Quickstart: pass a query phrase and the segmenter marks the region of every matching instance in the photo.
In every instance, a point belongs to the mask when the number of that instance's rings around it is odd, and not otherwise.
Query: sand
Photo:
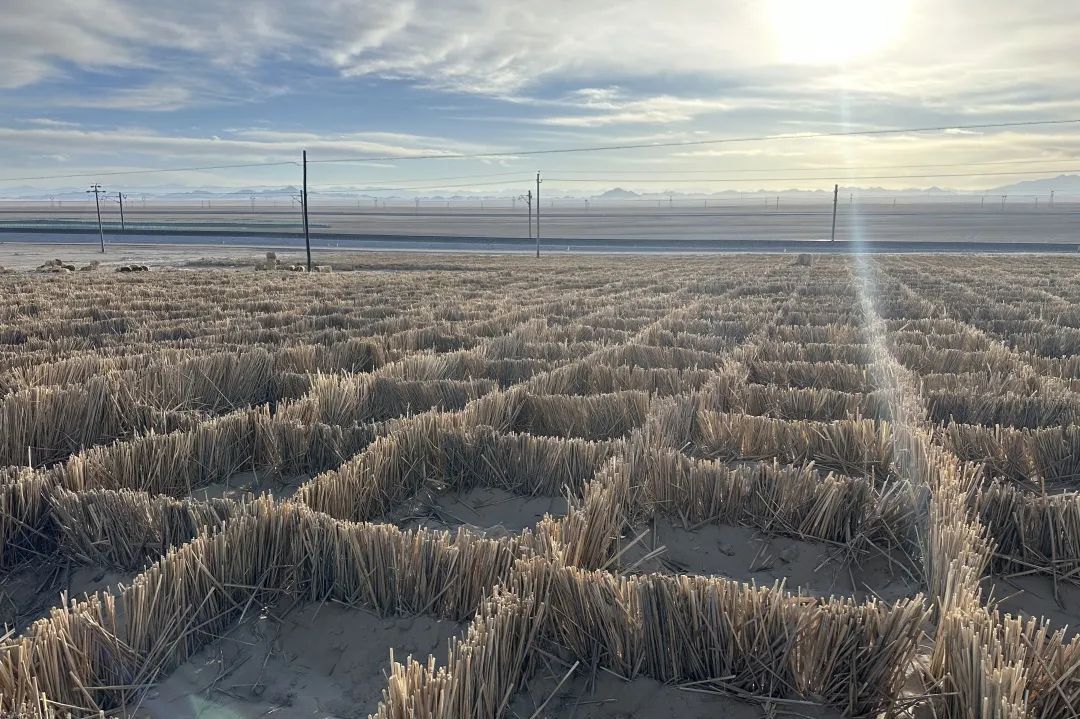
[[[420,527],[438,530],[452,530],[463,526],[477,533],[489,536],[497,536],[518,532],[536,525],[545,515],[564,516],[567,511],[567,499],[561,496],[520,496],[499,488],[475,487],[461,493],[454,492],[436,495],[423,494],[412,499],[391,519],[405,530]]]
[[[450,638],[461,634],[463,626],[455,622],[427,617],[378,617],[363,611],[330,604],[311,603],[274,617],[277,608],[247,617],[224,637],[203,648],[148,693],[132,717],[160,719],[218,718],[245,719],[265,716],[322,719],[366,717],[377,709],[389,669],[390,649],[400,662],[410,655],[425,661],[430,654],[443,663]]]
[[[992,576],[983,580],[984,597],[998,602],[998,607],[1002,612],[1025,617],[1043,617],[1050,620],[1053,630],[1066,629],[1066,637],[1074,637],[1080,634],[1080,586],[1074,583],[1059,582],[1058,589],[1060,604],[1054,598],[1053,580],[1047,575],[1032,574],[1012,577]]]
[[[128,583],[138,573],[114,571],[98,566],[73,566],[69,564],[54,563],[44,566],[40,564],[6,573],[0,581],[0,624],[20,633],[34,621],[47,615],[52,607],[61,606],[60,595],[66,590],[70,599],[82,599],[85,595],[100,591],[118,594],[120,585]]]
[[[568,667],[557,667],[558,676],[545,670],[514,698],[506,714],[509,719],[530,719],[545,700],[550,699],[537,716],[564,719],[719,719],[757,719],[766,717],[795,716],[828,719],[842,716],[839,712],[812,702],[777,701],[769,705],[740,700],[725,695],[682,689],[647,678],[640,678],[627,682],[605,671],[597,671],[595,687],[589,687],[590,673],[580,667],[556,692],[552,694]]]
[[[221,498],[238,500],[249,494],[257,495],[271,492],[276,499],[285,499],[294,495],[301,485],[309,479],[309,475],[301,475],[290,477],[279,477],[265,473],[259,474],[250,471],[234,474],[224,481],[208,485],[193,491],[190,495],[191,498],[202,500]]]
[[[108,245],[105,255],[100,252],[96,236],[90,241],[78,244],[41,243],[37,244],[4,242],[4,236],[0,232],[0,264],[9,269],[22,270],[33,270],[50,260],[57,259],[80,268],[95,260],[102,264],[97,272],[114,272],[118,266],[133,263],[146,265],[152,268],[176,267],[205,258],[227,258],[239,256],[256,256],[265,254],[248,248],[174,245]]]
[[[920,589],[905,572],[880,553],[860,555],[855,562],[847,561],[847,551],[842,547],[765,534],[754,528],[713,524],[689,531],[667,519],[657,517],[655,536],[649,535],[625,552],[620,560],[623,571],[655,571],[724,576],[738,581],[769,585],[778,580],[786,580],[787,590],[817,596],[851,596],[861,601],[874,596],[890,601],[915,594]],[[655,547],[666,547],[660,556],[635,563]],[[622,540],[624,545],[650,527],[642,527]]]

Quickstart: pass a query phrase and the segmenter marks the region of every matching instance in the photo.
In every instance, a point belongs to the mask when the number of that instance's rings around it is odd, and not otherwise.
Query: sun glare
[[[910,0],[771,0],[767,5],[779,58],[782,62],[802,64],[826,64],[841,63],[867,56],[888,48],[901,35]]]

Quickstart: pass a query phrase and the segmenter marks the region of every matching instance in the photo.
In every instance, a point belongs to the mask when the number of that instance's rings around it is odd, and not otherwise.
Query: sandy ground
[[[624,571],[655,571],[724,576],[738,581],[769,585],[778,580],[785,580],[788,591],[818,596],[850,596],[863,600],[875,596],[890,601],[915,594],[919,589],[904,571],[879,554],[858,557],[856,562],[846,561],[846,552],[840,547],[790,538],[766,535],[753,528],[724,525],[706,525],[691,531],[665,518],[657,517],[655,537],[649,527],[642,527],[623,539],[623,547],[647,529],[651,533],[623,554],[620,561]],[[655,548],[666,548],[658,557],[641,559]]]
[[[688,690],[660,683],[652,679],[642,677],[628,683],[606,671],[598,671],[594,687],[590,687],[591,677],[580,666],[576,673],[555,691],[559,681],[568,669],[563,667],[557,677],[554,673],[533,678],[525,689],[514,698],[506,715],[510,719],[530,719],[545,700],[550,699],[537,716],[564,719],[718,719],[754,719],[785,716],[830,719],[842,716],[839,712],[812,702],[792,701],[778,701],[767,705],[739,700],[719,694]]]
[[[147,694],[133,717],[160,719],[245,719],[265,716],[322,719],[366,717],[377,709],[389,670],[390,650],[400,662],[410,655],[424,662],[430,654],[444,662],[450,638],[461,634],[463,626],[455,622],[427,617],[377,617],[369,613],[332,604],[309,604],[274,618],[274,609],[247,617],[225,636],[203,648]]]
[[[491,536],[497,536],[518,532],[536,525],[545,515],[564,516],[567,511],[566,497],[538,496],[521,496],[498,488],[476,487],[462,493],[451,493],[439,495],[421,495],[410,500],[404,508],[394,515],[392,520],[405,530],[420,527],[438,530],[451,530],[464,526],[478,533]]]
[[[35,620],[48,615],[50,609],[61,605],[60,594],[66,590],[70,599],[82,600],[84,595],[104,590],[117,595],[121,584],[129,582],[137,574],[113,571],[97,566],[78,567],[65,564],[54,564],[43,566],[39,564],[6,573],[0,581],[0,624],[20,632]]]
[[[998,602],[998,607],[1002,612],[1025,617],[1040,616],[1050,620],[1053,629],[1066,629],[1066,637],[1073,637],[1080,634],[1080,586],[1073,583],[1059,582],[1058,589],[1060,604],[1054,599],[1054,586],[1050,577],[1043,575],[1025,575],[1012,577],[993,576],[984,579],[984,598]]]
[[[276,499],[285,499],[294,495],[301,485],[309,479],[309,475],[300,475],[292,477],[276,477],[266,474],[260,475],[254,472],[244,472],[233,475],[224,481],[205,486],[192,492],[190,498],[204,500],[215,498],[222,498],[238,500],[249,494],[257,495],[271,492]]]
[[[33,270],[49,260],[60,259],[65,263],[83,267],[96,260],[101,263],[100,271],[113,271],[120,265],[135,263],[144,264],[152,268],[173,267],[206,258],[257,257],[265,254],[252,250],[223,247],[219,248],[175,245],[131,246],[121,245],[113,246],[103,255],[98,247],[88,244],[74,245],[58,245],[19,243],[3,243],[0,235],[0,266],[17,270]]]

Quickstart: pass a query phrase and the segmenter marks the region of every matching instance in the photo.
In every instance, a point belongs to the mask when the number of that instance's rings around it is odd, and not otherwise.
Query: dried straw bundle
[[[432,658],[426,665],[407,657],[403,665],[393,660],[387,690],[386,688],[375,719],[412,719],[417,716],[432,719],[456,719],[460,717],[500,717],[526,670],[545,612],[543,605],[536,599],[537,592],[530,588],[520,593],[498,591],[483,603],[477,615],[470,624],[465,638],[452,640],[446,665],[437,669]]]
[[[980,608],[971,610],[953,609],[939,618],[931,670],[936,675],[944,678],[942,689],[944,696],[942,703],[947,717],[975,716],[987,719],[1024,719],[1029,716],[1025,694],[1026,677],[1023,666],[1007,660],[999,640],[994,636],[987,612]]]
[[[1022,395],[1049,395],[1047,379],[1033,375],[1021,376],[977,371],[959,374],[924,374],[919,379],[919,386],[923,395],[944,391],[960,393],[969,392],[992,395],[1007,393]]]
[[[926,332],[908,329],[899,329],[890,333],[890,339],[895,346],[910,345],[932,348],[942,350],[959,350],[968,352],[988,350],[992,343],[986,336],[974,333],[962,324],[958,324],[947,332],[942,333]]]
[[[836,600],[811,601],[785,593],[780,587],[757,587],[713,577],[650,575],[628,577],[555,565],[537,557],[522,563],[523,571],[545,574],[547,614],[545,633],[573,659],[602,666],[630,679],[643,674],[667,682],[697,682],[761,696],[784,697],[818,695],[850,716],[874,716],[896,700],[908,663],[914,655],[920,625],[928,615],[919,597],[889,606],[874,601],[866,604]]]
[[[994,372],[1005,374],[1022,374],[1023,365],[1014,353],[999,345],[995,345],[984,351],[969,351],[953,349],[939,349],[909,345],[901,345],[895,349],[898,361],[910,369],[921,374],[937,373]]]
[[[555,494],[565,489],[577,495],[605,460],[621,448],[618,442],[591,442],[574,439],[566,440],[520,434],[502,435],[485,426],[467,428],[458,417],[430,413],[400,424],[386,435],[379,437],[363,452],[337,469],[318,476],[302,487],[297,496],[298,500],[340,519],[369,520],[386,513],[402,501],[425,489],[438,492],[455,490],[462,491],[474,486],[498,487],[522,495]]]
[[[196,500],[188,499],[179,500],[164,496],[126,490],[93,490],[75,492],[59,489],[51,494],[52,516],[58,528],[61,551],[68,557],[82,563],[133,570],[143,567],[148,561],[157,559],[173,548],[191,540],[204,528],[218,525],[223,521],[244,511],[240,503],[225,499]]]
[[[380,371],[381,376],[411,381],[493,379],[504,387],[527,379],[538,372],[551,368],[551,362],[545,360],[527,359],[516,360],[504,359],[491,360],[471,349],[448,353],[429,353],[413,354],[383,367]]]
[[[636,338],[644,345],[678,348],[710,353],[714,355],[728,352],[745,338],[745,334],[730,335],[716,332],[712,323],[701,321],[672,320],[647,329]],[[741,332],[749,323],[737,322],[732,327],[724,328],[729,332]],[[687,327],[694,327],[693,331],[688,331]]]
[[[536,435],[571,437],[599,440],[624,436],[645,422],[651,403],[650,395],[640,391],[628,391],[598,395],[534,395],[521,386],[504,392],[491,393],[468,406],[463,414],[466,425],[489,425],[501,432],[526,432]]]
[[[803,389],[761,384],[748,384],[731,375],[720,375],[708,384],[700,394],[702,407],[709,410],[766,416],[790,420],[830,421],[855,417],[864,417],[874,419],[887,419],[890,415],[889,405],[892,394],[887,390],[878,390],[866,394],[842,392],[823,388],[809,388]]]
[[[635,499],[633,511],[644,518],[657,513],[678,517],[691,524],[706,522],[754,526],[770,532],[851,544],[857,537],[883,545],[907,533],[911,512],[910,499],[893,485],[877,492],[865,478],[854,478],[830,473],[823,476],[812,465],[786,466],[774,462],[733,468],[717,462],[692,459],[674,449],[651,449],[638,445],[627,457],[627,469]]]
[[[47,530],[48,504],[46,495],[52,481],[41,473],[24,468],[10,467],[0,470],[0,568],[11,566],[30,554],[45,554],[52,549],[53,539]]]
[[[749,415],[702,411],[697,413],[692,428],[693,433],[688,439],[695,453],[705,458],[728,460],[760,460],[776,458],[787,464],[806,464],[812,462],[820,466],[854,476],[867,476],[878,481],[886,480],[893,475],[894,448],[889,424],[872,420],[840,420],[832,422],[788,421]]]
[[[155,426],[133,427],[117,401],[115,383],[98,377],[84,385],[67,388],[35,387],[11,394],[0,400],[0,465],[46,465],[63,459],[76,449],[119,437],[139,429],[145,430]]]
[[[120,395],[117,399],[122,403],[144,403],[160,409],[186,408],[215,412],[274,400],[271,394],[274,358],[267,350],[256,349],[240,353],[220,353],[198,356],[177,364],[153,365],[147,369],[127,371],[118,375]]]
[[[786,324],[777,324],[770,327],[767,334],[772,339],[783,342],[823,344],[864,344],[867,340],[865,330],[858,324],[800,324],[796,325]]]
[[[1080,493],[1074,492],[1050,495],[1027,491],[1007,482],[995,481],[972,496],[972,507],[991,538],[996,544],[995,567],[1002,572],[1036,569],[1060,576],[1075,576],[1080,568]]]
[[[72,457],[67,463],[54,468],[58,484],[72,490],[97,488],[138,490],[178,497],[188,495],[194,490],[225,479],[244,468],[254,466],[255,426],[259,415],[267,416],[265,409],[243,411],[207,421],[192,430],[163,434],[151,433],[133,440],[92,448]]]
[[[805,343],[774,341],[762,341],[757,346],[756,359],[761,361],[780,362],[841,363],[855,365],[865,365],[874,362],[874,354],[870,346],[865,344],[829,343]]]
[[[539,523],[532,545],[538,555],[555,558],[564,565],[591,568],[605,567],[611,563],[618,538],[628,520],[630,483],[625,464],[617,459],[611,459],[585,487],[580,497],[571,495],[567,515],[558,519],[547,517]]]
[[[713,374],[707,370],[647,369],[623,366],[615,367],[589,362],[578,362],[537,375],[526,383],[526,387],[537,394],[593,395],[620,392],[628,390],[639,390],[662,396],[682,394],[693,390],[704,384]]]
[[[645,369],[676,369],[680,370],[717,369],[723,366],[723,355],[715,352],[677,347],[659,346],[631,342],[605,350],[598,351],[589,361],[612,366],[627,366]]]
[[[497,385],[491,380],[401,380],[370,374],[344,375],[318,375],[311,378],[311,390],[307,396],[279,409],[279,415],[300,422],[318,422],[345,426],[373,421],[379,421],[436,408],[449,411],[463,408],[469,402],[494,390]]]
[[[837,362],[775,362],[759,360],[754,360],[749,363],[749,381],[758,384],[775,384],[799,388],[825,388],[839,391],[864,393],[876,390],[877,385],[869,369],[864,366]]]
[[[161,350],[142,354],[132,353],[130,347],[125,347],[125,354],[109,356],[93,353],[80,354],[69,358],[43,362],[36,362],[12,368],[6,373],[4,381],[19,389],[46,386],[67,386],[84,383],[93,378],[122,370],[138,369],[156,363],[167,364],[182,361],[197,356],[195,350]]]
[[[408,327],[416,321],[409,317],[401,317],[401,330],[387,337],[387,348],[392,352],[420,352],[426,350],[434,352],[454,352],[471,348],[476,344],[476,338],[463,329],[451,325],[424,327]],[[389,331],[389,327],[383,331]]]
[[[926,399],[931,419],[937,422],[970,424],[988,426],[1005,425],[1013,427],[1034,429],[1058,425],[1070,425],[1080,423],[1080,398],[1074,394],[1056,395],[1045,393],[1038,395],[1020,395],[1012,393],[990,394],[973,390],[942,390],[929,393]]]
[[[1073,485],[1080,479],[1080,426],[1076,425],[1038,429],[1015,429],[998,426],[991,428],[973,425],[949,424],[941,430],[943,444],[963,460],[985,462],[988,473],[1042,489],[1048,485]]]
[[[95,711],[124,705],[227,628],[254,605],[276,593],[289,592],[310,600],[334,599],[382,612],[425,612],[460,619],[473,614],[491,587],[504,578],[522,549],[512,540],[478,540],[461,533],[453,540],[448,533],[403,533],[388,525],[344,524],[293,503],[279,504],[261,498],[217,532],[202,535],[165,556],[136,578],[118,597],[100,594],[51,612],[20,637],[0,648],[0,711],[35,704],[42,693],[51,701]]]

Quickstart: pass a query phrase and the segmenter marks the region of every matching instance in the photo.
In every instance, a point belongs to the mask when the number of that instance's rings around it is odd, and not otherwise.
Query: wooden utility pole
[[[834,197],[832,219],[831,241],[835,241],[836,224],[838,193],[839,184],[834,184]]]
[[[307,264],[307,271],[311,273],[312,267],[309,228],[308,205],[307,157],[306,149],[302,151],[303,169],[302,206],[303,216],[303,223],[305,240]]]
[[[95,183],[85,192],[94,194],[97,213],[97,223],[98,223],[101,252],[104,253],[105,251],[103,231],[100,208],[100,195],[103,191],[100,184]]]
[[[124,232],[126,231],[126,226],[124,214],[124,197],[122,192],[118,192],[118,199],[120,211],[121,225],[121,231]]]
[[[541,235],[540,226],[540,189],[541,181],[540,172],[537,170],[536,179],[536,257],[540,258],[540,239]]]

